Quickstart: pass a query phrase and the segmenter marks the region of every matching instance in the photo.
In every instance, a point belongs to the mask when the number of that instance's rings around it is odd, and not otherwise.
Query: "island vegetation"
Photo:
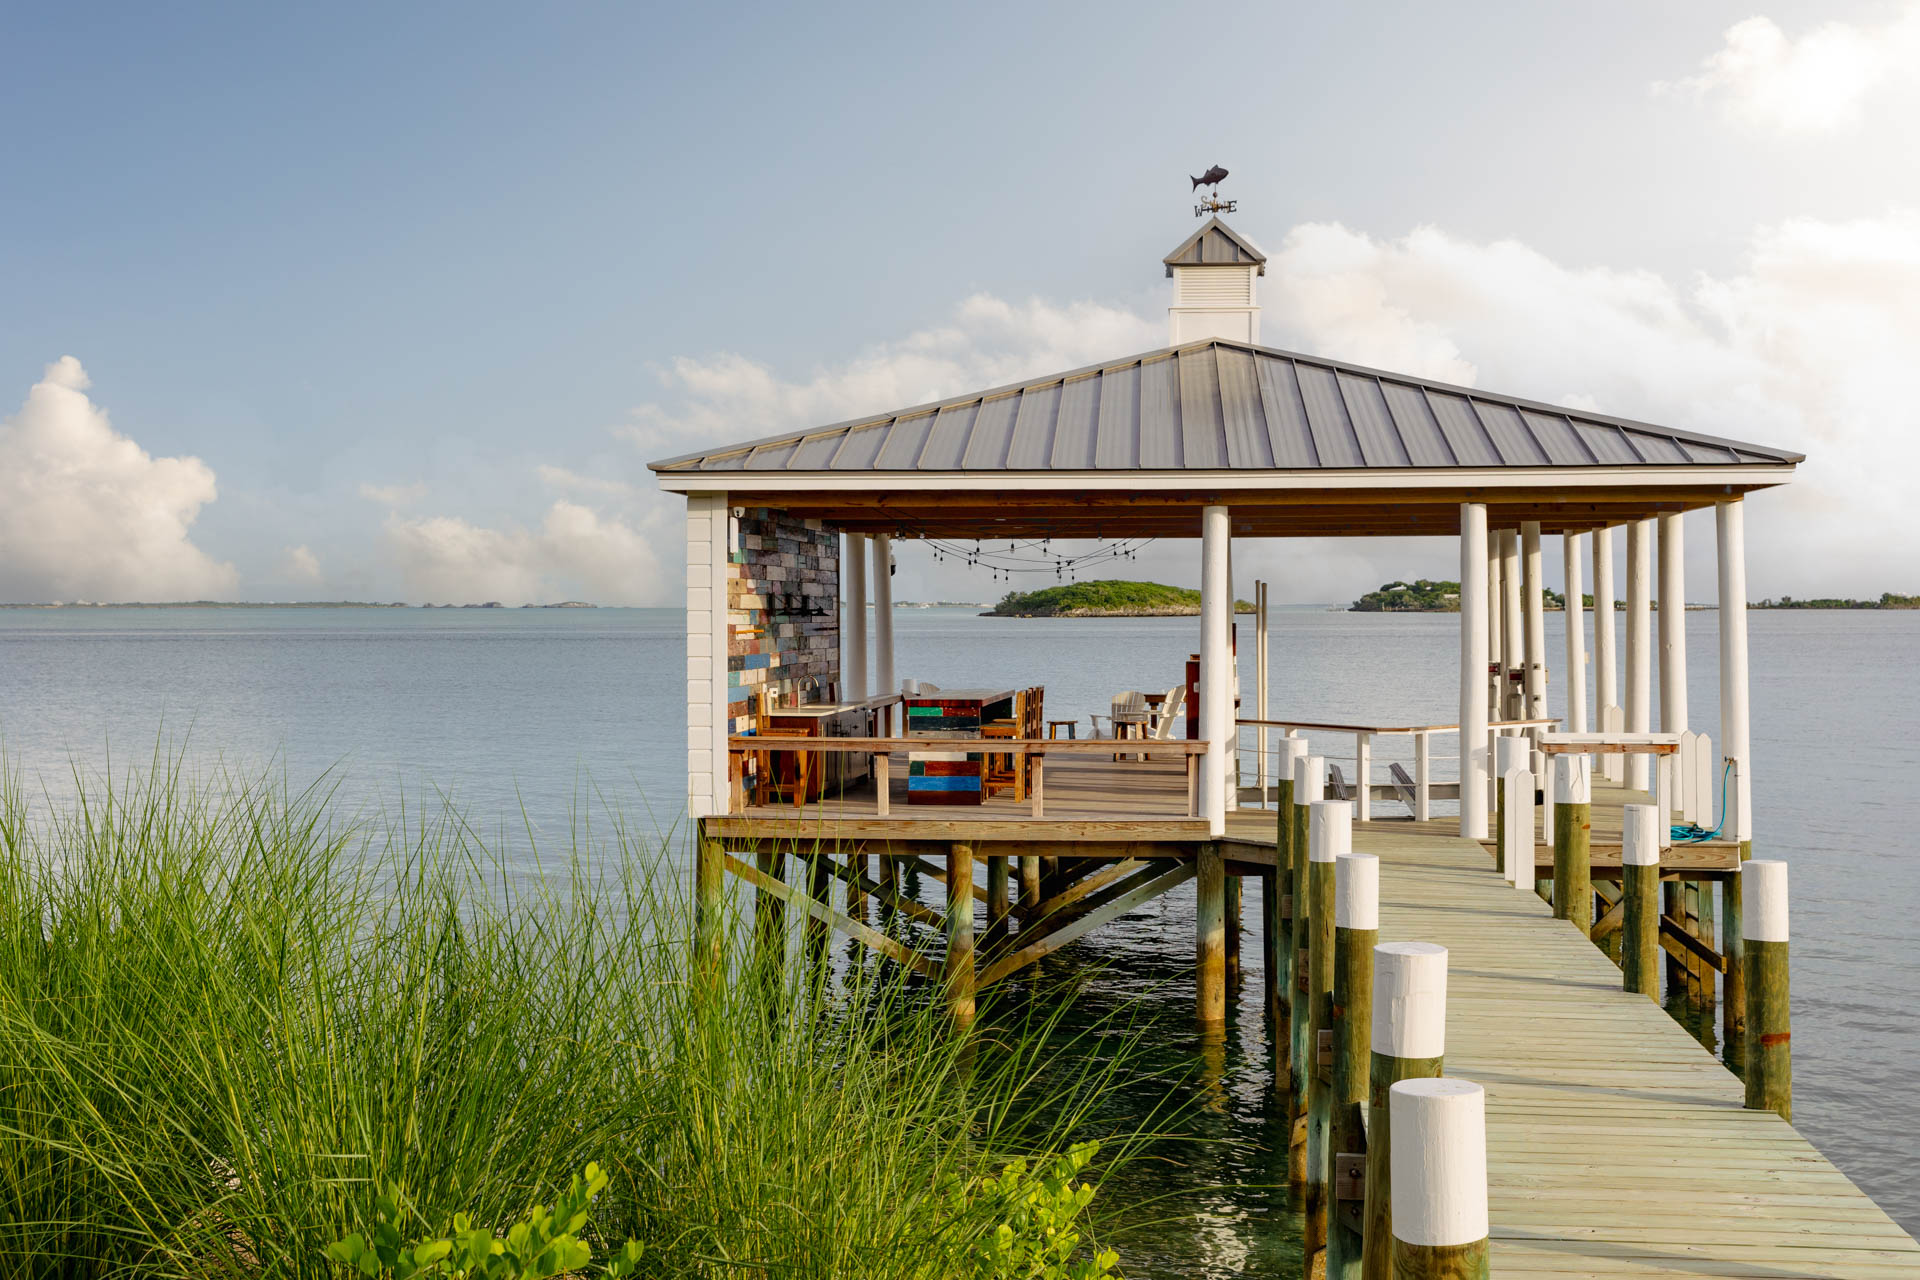
[[[1830,598],[1798,599],[1788,596],[1766,599],[1750,605],[1753,609],[1871,610],[1905,610],[1920,609],[1920,595],[1906,595],[1888,592],[1875,599]]]
[[[1457,613],[1459,609],[1459,582],[1420,579],[1410,583],[1403,581],[1388,583],[1356,600],[1348,609],[1357,612],[1444,612]],[[1550,588],[1542,588],[1543,611],[1562,611],[1566,607],[1564,594]],[[1582,600],[1584,606],[1591,609],[1595,598],[1589,593],[1583,593]]]
[[[1010,592],[981,616],[1002,617],[1118,617],[1195,616],[1201,612],[1201,593],[1197,590],[1146,582],[1119,580],[1098,580],[1089,582],[1065,584],[1029,592]],[[1235,600],[1235,613],[1251,613],[1254,607],[1247,601]]]

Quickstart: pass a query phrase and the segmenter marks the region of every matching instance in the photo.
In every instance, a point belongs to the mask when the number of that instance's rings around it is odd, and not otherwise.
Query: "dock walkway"
[[[1445,1071],[1485,1087],[1493,1276],[1920,1277],[1920,1246],[1794,1129],[1772,1112],[1745,1110],[1740,1081],[1650,999],[1622,990],[1619,968],[1536,895],[1505,884],[1477,843],[1427,832],[1390,833],[1373,824],[1355,830],[1354,848],[1381,858],[1381,938],[1438,942],[1450,949]]]

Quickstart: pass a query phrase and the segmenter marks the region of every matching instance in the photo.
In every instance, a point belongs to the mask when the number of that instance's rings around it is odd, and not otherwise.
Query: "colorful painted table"
[[[953,689],[927,694],[908,695],[903,699],[906,737],[958,743],[980,740],[982,725],[1013,716],[1013,690]],[[979,805],[984,799],[985,754],[980,748],[957,745],[942,748],[931,746],[909,750],[908,803],[934,805]]]

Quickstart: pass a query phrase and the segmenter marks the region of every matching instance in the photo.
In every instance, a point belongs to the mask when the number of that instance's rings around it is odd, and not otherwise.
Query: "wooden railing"
[[[1033,818],[1044,817],[1043,766],[1047,755],[1111,755],[1117,751],[1143,758],[1158,754],[1184,757],[1187,786],[1186,817],[1195,817],[1198,812],[1197,759],[1208,750],[1206,742],[1182,739],[1030,739],[930,738],[792,738],[736,734],[728,739],[733,812],[744,809],[745,757],[753,753],[865,753],[874,757],[877,816],[890,817],[891,757],[915,751],[966,751],[971,753],[1014,756],[1017,762],[1032,759],[1032,780],[1028,796]]]
[[[1281,729],[1290,737],[1300,732],[1350,734],[1354,740],[1353,759],[1356,777],[1352,782],[1356,821],[1370,821],[1372,797],[1372,738],[1410,735],[1414,740],[1414,771],[1410,786],[1397,779],[1388,787],[1392,795],[1411,791],[1410,805],[1416,821],[1428,821],[1435,785],[1431,778],[1431,737],[1440,734],[1458,734],[1458,724],[1398,725],[1377,725],[1248,718],[1237,719],[1236,727],[1258,729],[1256,750],[1263,758],[1269,753],[1267,729]],[[1545,728],[1560,723],[1555,717],[1491,722],[1488,730]],[[1267,769],[1264,776],[1277,776]]]

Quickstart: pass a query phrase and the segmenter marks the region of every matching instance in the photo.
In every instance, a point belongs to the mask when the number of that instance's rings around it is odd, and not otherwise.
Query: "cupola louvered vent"
[[[1223,306],[1245,307],[1252,304],[1252,270],[1245,266],[1223,267],[1187,267],[1176,272],[1176,306],[1202,307]]]

